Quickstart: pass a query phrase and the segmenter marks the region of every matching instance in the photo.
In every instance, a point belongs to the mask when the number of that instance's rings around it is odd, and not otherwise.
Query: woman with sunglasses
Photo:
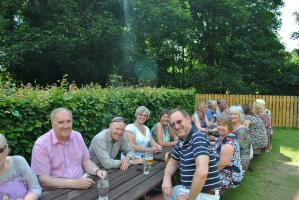
[[[36,176],[32,173],[31,169],[24,158],[20,156],[8,156],[9,152],[9,148],[6,139],[4,135],[0,134],[0,199],[7,200],[14,199],[33,200],[37,200],[41,193],[41,188],[39,184]]]
[[[152,151],[150,152],[156,153],[160,152],[162,149],[162,147],[154,141],[154,140],[149,129],[146,125],[144,125],[145,121],[149,118],[150,112],[148,108],[144,106],[139,106],[141,107],[138,107],[135,113],[136,118],[134,123],[130,124],[127,125],[125,130],[127,131],[128,140],[131,146],[134,148],[135,152],[135,158],[141,158],[143,157],[145,152],[148,151]]]

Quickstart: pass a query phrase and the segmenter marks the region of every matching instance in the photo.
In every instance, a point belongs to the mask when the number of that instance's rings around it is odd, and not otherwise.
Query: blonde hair
[[[264,105],[265,107],[266,104],[264,100],[262,99],[256,99],[256,103],[257,102]]]
[[[204,108],[208,106],[207,105],[205,102],[200,102],[196,107],[196,111],[204,111]]]
[[[265,111],[265,106],[264,102],[260,101],[256,101],[253,103],[253,107],[252,109],[253,113],[257,115],[261,113],[264,113]]]

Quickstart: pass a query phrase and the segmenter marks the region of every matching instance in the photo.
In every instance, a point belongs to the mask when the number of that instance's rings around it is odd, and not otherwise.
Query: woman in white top
[[[198,104],[196,108],[197,108],[195,113],[193,114],[192,119],[193,122],[195,126],[199,131],[206,132],[209,126],[214,124],[210,123],[208,120],[207,116],[205,114],[205,108],[208,106],[203,102],[202,102]]]
[[[139,106],[141,107],[138,107],[135,113],[135,117],[136,117],[135,121],[133,124],[129,124],[127,125],[125,130],[126,130],[128,134],[128,140],[131,146],[134,148],[135,152],[135,158],[141,158],[144,156],[144,152],[149,150],[154,153],[159,153],[162,149],[162,147],[155,142],[151,135],[150,131],[148,127],[144,125],[145,121],[149,118],[150,112],[148,108],[144,106]]]

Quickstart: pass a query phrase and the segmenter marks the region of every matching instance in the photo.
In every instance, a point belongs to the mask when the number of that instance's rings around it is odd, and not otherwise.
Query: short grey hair
[[[67,112],[71,118],[73,118],[72,115],[71,111],[69,109],[62,107],[58,108],[57,108],[53,110],[52,111],[50,114],[51,123],[53,123],[54,118],[57,113],[62,112]]]
[[[217,101],[213,100],[208,100],[208,108],[210,108],[214,105],[217,105]]]
[[[121,122],[125,124],[125,119],[123,117],[117,116],[119,117],[114,117],[111,121],[110,123],[113,124],[111,123],[117,122]]]
[[[151,116],[150,115],[150,110],[145,106],[140,106],[136,109],[135,116],[136,118],[138,114],[145,112],[147,113],[147,117]]]
[[[170,116],[176,112],[180,112],[185,118],[190,117],[190,116],[186,110],[181,108],[174,108],[176,109],[172,109],[170,112]]]
[[[3,146],[7,145],[7,141],[6,137],[2,134],[0,132],[0,148],[5,147]]]
[[[220,107],[223,103],[227,103],[227,101],[223,99],[219,100],[217,102]]]
[[[245,116],[242,106],[238,105],[233,105],[235,106],[232,106],[229,108],[229,112],[230,114],[234,112],[234,113],[238,113],[240,117],[240,122],[243,123],[245,119]]]

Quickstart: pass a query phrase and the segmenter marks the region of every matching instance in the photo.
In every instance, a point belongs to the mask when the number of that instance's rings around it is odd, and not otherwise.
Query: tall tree
[[[117,65],[117,59],[112,59],[119,55],[119,42],[122,30],[119,20],[121,16],[117,16],[113,11],[119,9],[120,5],[114,1],[106,1],[102,0],[92,1],[75,1],[71,0],[61,1],[56,0],[46,1],[37,0],[31,1],[22,1],[4,0],[1,4],[1,36],[2,40],[1,51],[5,53],[1,55],[2,60],[2,64],[8,71],[12,73],[17,80],[21,80],[25,82],[33,82],[35,79],[38,83],[45,84],[52,83],[59,79],[65,74],[69,74],[70,79],[75,80],[79,83],[84,83],[94,81],[104,84],[107,79],[107,75],[112,68],[109,66]]]

